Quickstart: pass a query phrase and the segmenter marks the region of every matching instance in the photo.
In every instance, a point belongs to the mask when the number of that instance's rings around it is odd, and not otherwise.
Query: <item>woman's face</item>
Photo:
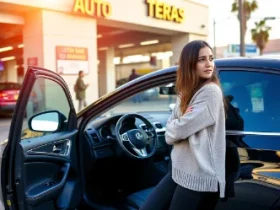
[[[212,50],[208,47],[203,47],[205,48],[201,48],[199,52],[198,61],[196,65],[196,73],[199,78],[204,79],[210,79],[212,76],[214,70],[214,66],[213,55]]]

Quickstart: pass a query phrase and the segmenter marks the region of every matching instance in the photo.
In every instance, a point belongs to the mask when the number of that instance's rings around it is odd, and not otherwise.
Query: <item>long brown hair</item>
[[[199,54],[200,49],[207,47],[213,51],[209,44],[207,42],[200,40],[196,40],[186,44],[181,53],[180,58],[177,74],[176,87],[176,91],[181,101],[180,106],[180,110],[183,114],[187,110],[190,101],[193,96],[196,92],[198,90],[205,84],[209,82],[212,82],[220,86],[220,82],[215,69],[211,78],[207,80],[203,80],[197,76],[196,72],[196,68],[198,60]]]

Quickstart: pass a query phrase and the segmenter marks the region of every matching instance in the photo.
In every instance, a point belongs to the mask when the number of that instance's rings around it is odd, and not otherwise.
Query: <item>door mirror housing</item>
[[[64,122],[66,118],[65,116],[58,111],[54,110],[50,111],[48,111],[42,112],[31,117],[28,122],[29,129],[33,131],[40,132],[54,132],[60,130],[60,129]]]

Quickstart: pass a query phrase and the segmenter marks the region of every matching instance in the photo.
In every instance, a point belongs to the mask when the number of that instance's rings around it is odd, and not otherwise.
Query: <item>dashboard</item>
[[[116,138],[116,135],[115,130],[116,124],[112,123],[112,124],[102,126],[99,130],[99,133],[100,137],[106,140],[108,140],[112,139],[112,140]]]
[[[116,134],[116,125],[118,121],[123,115],[113,115],[115,116],[101,117],[90,122],[87,127],[85,131],[85,135],[89,144],[93,151],[92,154],[95,157],[91,157],[95,159],[117,156],[120,154],[119,149],[121,149],[118,144]],[[161,153],[163,149],[164,151],[170,147],[165,143],[165,136],[164,138],[165,130],[165,126],[168,119],[171,113],[167,111],[165,112],[150,112],[136,113],[146,118],[153,126],[156,131],[158,138],[157,147],[158,153]],[[132,129],[138,129],[147,130],[147,126],[140,119],[136,119],[133,117],[126,119],[123,123],[121,133],[125,132]]]

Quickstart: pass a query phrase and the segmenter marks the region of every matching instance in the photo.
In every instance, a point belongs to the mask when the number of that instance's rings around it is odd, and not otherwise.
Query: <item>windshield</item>
[[[175,102],[177,96],[173,95],[163,95],[159,94],[159,87],[154,87],[136,94],[133,96],[123,101],[101,115],[104,116],[109,116],[119,114],[141,112],[167,112],[171,111],[171,108]]]

